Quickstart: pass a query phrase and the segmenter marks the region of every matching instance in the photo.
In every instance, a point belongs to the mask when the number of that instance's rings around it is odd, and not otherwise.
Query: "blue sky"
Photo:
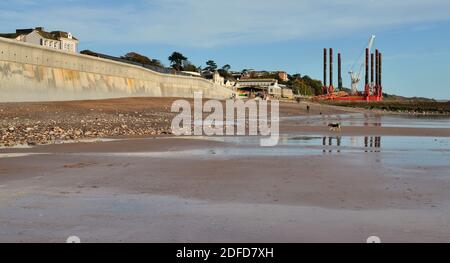
[[[121,55],[130,51],[135,51],[160,60],[167,65],[167,58],[173,50],[182,52],[195,64],[204,66],[206,60],[213,59],[220,65],[231,64],[233,71],[248,68],[272,70],[285,70],[291,73],[306,74],[318,79],[322,78],[322,48],[331,47],[343,54],[344,71],[348,71],[358,57],[371,34],[377,35],[376,46],[384,53],[384,88],[385,92],[408,96],[423,96],[441,99],[450,99],[450,87],[448,79],[450,74],[450,0],[334,0],[283,0],[271,1],[249,0],[141,0],[133,1],[43,0],[39,1],[23,0],[1,0],[0,5],[0,32],[11,32],[18,28],[42,26],[49,30],[63,30],[71,32],[80,39],[80,49],[88,49],[114,55]],[[344,74],[344,84],[349,87],[349,76]]]

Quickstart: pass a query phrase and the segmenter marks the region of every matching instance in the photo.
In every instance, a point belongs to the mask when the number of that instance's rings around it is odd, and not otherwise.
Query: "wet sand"
[[[313,108],[309,115],[301,110],[304,105],[287,105],[281,124],[281,139],[278,146],[271,148],[260,148],[258,137],[215,137],[175,138],[170,136],[129,138],[95,143],[81,143],[39,146],[30,148],[0,149],[0,242],[64,242],[68,236],[77,235],[84,242],[364,242],[370,236],[377,235],[385,242],[450,242],[450,133],[445,120],[412,119],[403,117],[394,120],[388,115],[375,115],[365,112],[346,112],[331,108]],[[324,123],[340,120],[344,126],[341,133],[330,132]]]

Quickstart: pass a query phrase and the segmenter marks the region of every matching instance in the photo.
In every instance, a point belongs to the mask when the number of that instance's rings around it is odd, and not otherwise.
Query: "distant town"
[[[100,52],[88,50],[81,50],[81,54],[93,56],[137,65],[162,73],[184,75],[208,79],[216,84],[224,86],[236,92],[237,97],[248,98],[263,98],[292,99],[297,96],[310,96],[321,95],[323,92],[321,81],[313,79],[306,75],[296,74],[291,75],[283,70],[274,71],[264,70],[245,69],[241,71],[234,71],[229,63],[220,67],[213,59],[206,62],[204,67],[195,65],[184,55],[178,52],[174,52],[167,58],[170,62],[170,67],[166,67],[161,61],[135,52],[130,52],[120,57],[111,56]],[[79,40],[72,33],[63,31],[47,31],[42,27],[37,27],[33,29],[16,29],[16,33],[1,33],[0,37],[7,38],[48,48],[69,52],[78,52]]]

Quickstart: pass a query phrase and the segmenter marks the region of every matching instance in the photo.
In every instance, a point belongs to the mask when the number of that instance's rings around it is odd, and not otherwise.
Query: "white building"
[[[230,80],[226,80],[225,83],[225,87],[229,88],[230,89],[235,90],[235,88],[237,84],[237,82],[235,81]]]
[[[238,89],[243,90],[254,89],[258,89],[264,91],[266,91],[268,95],[272,96],[274,98],[281,98],[282,94],[282,90],[276,79],[240,79],[236,85]]]
[[[15,33],[0,34],[0,37],[8,38],[23,42],[29,43],[46,47],[60,50],[70,52],[77,52],[77,48],[79,41],[69,32],[57,31],[47,32],[41,27],[37,27],[34,29],[17,29]]]
[[[225,85],[225,81],[224,77],[220,76],[221,75],[217,72],[219,71],[215,71],[213,75],[213,79],[212,79],[215,84],[223,86]]]

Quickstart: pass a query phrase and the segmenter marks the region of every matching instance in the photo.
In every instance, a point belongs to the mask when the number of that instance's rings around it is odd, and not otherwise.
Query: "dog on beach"
[[[339,131],[340,133],[341,129],[341,124],[339,123],[329,123],[328,126],[331,132],[332,131]]]

